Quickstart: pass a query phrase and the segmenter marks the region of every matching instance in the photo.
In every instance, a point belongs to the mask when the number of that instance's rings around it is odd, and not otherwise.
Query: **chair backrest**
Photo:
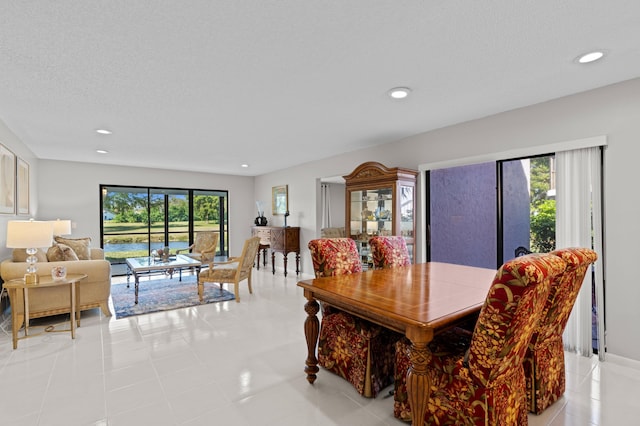
[[[407,266],[411,264],[411,261],[404,237],[400,236],[375,236],[369,239],[369,240],[374,268],[391,268],[401,266]]]
[[[355,241],[350,238],[322,238],[309,241],[308,246],[311,256],[316,278],[361,272],[362,270],[362,265]]]
[[[238,267],[238,272],[242,280],[245,277],[250,275],[253,268],[254,263],[260,243],[260,236],[255,236],[245,241],[242,253],[238,259],[239,264]]]
[[[514,251],[515,257],[518,257],[533,253],[530,250],[523,246],[518,246]]]
[[[540,322],[531,339],[530,346],[534,347],[539,342],[543,342],[555,335],[561,336],[565,328],[589,266],[597,260],[597,253],[591,249],[581,248],[564,248],[549,253],[563,259],[566,264],[565,272],[552,283],[550,292],[544,307]]]
[[[194,242],[194,246],[193,251],[198,253],[202,253],[204,251],[210,251],[212,246],[215,252],[219,239],[219,233],[215,231],[200,231],[195,233]]]
[[[551,281],[564,272],[566,264],[560,257],[548,254],[529,254],[509,261],[502,265],[497,272],[481,311],[473,333],[468,358],[468,364],[472,374],[481,384],[485,386],[513,368],[520,368],[531,336],[541,317],[544,304],[550,291]]]

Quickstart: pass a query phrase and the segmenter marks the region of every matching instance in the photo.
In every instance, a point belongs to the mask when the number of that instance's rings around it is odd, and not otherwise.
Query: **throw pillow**
[[[12,255],[12,262],[25,262],[28,256],[25,249],[14,249]],[[45,252],[41,249],[37,249],[37,251],[35,255],[37,259],[37,262],[47,262],[47,257]]]
[[[77,239],[72,239],[55,236],[54,239],[57,243],[64,244],[70,247],[74,251],[77,256],[79,260],[87,260],[91,259],[90,254],[90,249],[89,245],[92,238],[89,237]]]
[[[62,261],[75,261],[79,260],[78,257],[72,248],[65,244],[55,243],[47,252],[47,258],[49,262]]]

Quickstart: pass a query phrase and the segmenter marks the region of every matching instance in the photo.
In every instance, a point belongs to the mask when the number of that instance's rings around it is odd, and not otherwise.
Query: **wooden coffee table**
[[[178,271],[181,277],[182,269],[189,268],[194,268],[196,271],[196,276],[199,277],[201,262],[185,255],[175,255],[166,260],[162,260],[154,257],[147,257],[127,258],[126,260],[130,273],[134,274],[135,286],[135,304],[138,304],[139,277],[142,275],[148,275],[156,273],[169,273],[172,278],[174,272]],[[129,271],[127,274],[127,286],[129,282]]]

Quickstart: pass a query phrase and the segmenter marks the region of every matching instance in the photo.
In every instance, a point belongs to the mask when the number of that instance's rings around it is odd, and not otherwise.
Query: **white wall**
[[[143,168],[114,166],[62,161],[40,160],[38,181],[40,214],[38,219],[53,220],[58,218],[71,220],[77,226],[72,231],[72,237],[91,236],[93,245],[100,246],[100,224],[101,218],[99,184],[122,185],[223,190],[229,191],[229,207],[231,214],[229,218],[230,254],[234,256],[240,255],[245,239],[250,237],[250,230],[256,215],[255,210],[253,177],[247,177],[185,172]]]
[[[256,195],[266,193],[274,185],[289,183],[291,210],[297,224],[302,227],[303,265],[306,272],[313,273],[306,243],[317,234],[315,228],[317,178],[348,174],[358,165],[366,161],[378,161],[390,167],[398,166],[416,169],[422,164],[472,157],[603,135],[607,136],[608,144],[605,165],[605,236],[606,258],[602,253],[600,262],[604,262],[607,336],[607,352],[626,358],[640,360],[640,312],[640,289],[638,272],[634,269],[636,248],[640,239],[640,192],[636,188],[635,168],[640,157],[640,78],[626,82],[516,110],[428,132],[381,146],[324,159],[257,177],[255,183]],[[419,230],[417,236],[421,245],[423,231]],[[424,190],[418,187],[418,196]]]
[[[330,191],[330,201],[331,227],[345,227],[346,211],[345,200],[346,189],[346,185],[338,183],[329,183]]]
[[[33,216],[37,218],[38,208],[38,188],[36,183],[38,170],[36,158],[33,154],[0,119],[0,143],[15,154],[18,157],[24,160],[29,164],[30,182],[31,182],[29,195],[30,201],[30,214],[26,215],[0,214],[0,259],[8,258],[11,254],[11,250],[6,248],[6,225],[9,220],[26,220]]]

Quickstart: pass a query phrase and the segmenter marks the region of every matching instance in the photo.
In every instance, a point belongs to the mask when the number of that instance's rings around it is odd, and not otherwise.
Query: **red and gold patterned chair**
[[[552,283],[551,290],[543,310],[543,314],[538,327],[534,332],[524,359],[524,366],[527,388],[527,395],[529,403],[529,411],[539,414],[563,395],[565,388],[565,367],[564,352],[562,336],[580,289],[590,265],[597,260],[597,255],[593,250],[582,248],[568,248],[557,250],[551,253],[563,259],[567,265],[565,273]]]
[[[369,240],[374,268],[388,268],[402,266],[409,266],[411,261],[404,237],[398,236],[375,236],[369,239]]]
[[[393,383],[394,345],[400,336],[396,333],[323,303],[322,308],[322,318],[318,346],[318,364],[349,381],[362,396],[374,397],[385,387]],[[308,245],[310,250],[316,278],[362,272],[362,267],[360,257],[354,240],[347,238],[324,238],[310,241]]]
[[[542,314],[542,309],[550,291],[551,281],[565,271],[565,262],[559,257],[547,254],[531,254],[508,261],[498,270],[481,311],[473,333],[457,329],[438,335],[429,345],[432,355],[427,371],[431,382],[430,397],[425,419],[425,424],[452,425],[527,425],[527,401],[523,361],[527,346]],[[405,338],[396,345],[396,381],[394,399],[394,415],[404,420],[410,420],[410,407],[407,400],[406,375],[410,364],[408,354],[409,342]]]

